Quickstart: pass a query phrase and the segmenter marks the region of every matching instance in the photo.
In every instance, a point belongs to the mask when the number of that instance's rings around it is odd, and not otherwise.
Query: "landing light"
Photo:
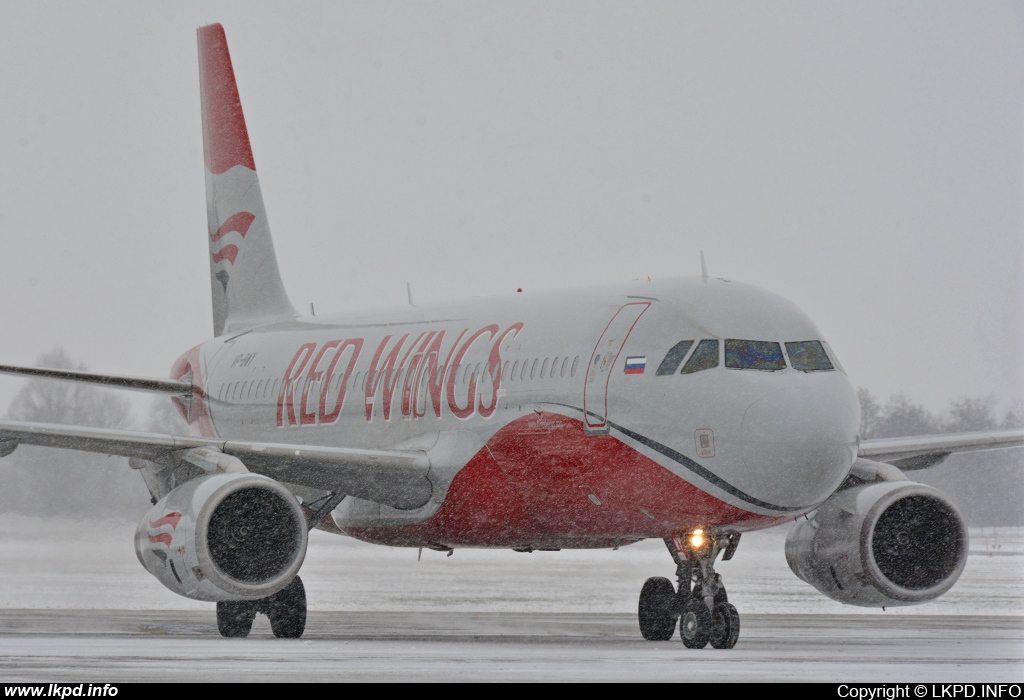
[[[691,538],[691,545],[695,548],[700,548],[704,544],[703,529],[697,529],[693,531]]]

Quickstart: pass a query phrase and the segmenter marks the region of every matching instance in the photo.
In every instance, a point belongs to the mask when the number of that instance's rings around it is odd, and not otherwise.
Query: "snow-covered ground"
[[[302,573],[312,610],[363,611],[397,611],[627,613],[635,611],[638,592],[647,576],[672,576],[674,568],[662,542],[653,540],[611,551],[522,552],[457,549],[452,557],[425,549],[419,562],[417,550],[380,547],[314,531]],[[135,524],[118,521],[84,522],[70,519],[0,516],[0,608],[68,608],[142,610],[209,610],[211,605],[182,598],[165,589],[139,565],[132,546]],[[890,615],[1024,615],[1024,528],[988,528],[971,530],[971,554],[960,581],[948,594],[926,605],[870,611],[832,602],[795,577],[789,569],[783,552],[785,529],[745,534],[734,560],[718,563],[732,600],[742,614],[804,613]]]

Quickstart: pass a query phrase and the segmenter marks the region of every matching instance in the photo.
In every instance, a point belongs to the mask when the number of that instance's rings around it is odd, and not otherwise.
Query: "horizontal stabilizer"
[[[102,385],[114,388],[160,393],[181,396],[192,396],[193,390],[191,383],[168,379],[161,379],[116,375],[109,375],[70,370],[0,365],[0,373],[51,379],[68,380]]]

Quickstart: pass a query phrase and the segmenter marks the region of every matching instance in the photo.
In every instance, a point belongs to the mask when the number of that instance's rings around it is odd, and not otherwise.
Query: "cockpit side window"
[[[784,370],[786,366],[780,343],[771,341],[725,339],[725,367],[732,369],[750,369],[767,371]]]
[[[694,342],[691,340],[684,340],[673,346],[668,352],[656,371],[656,375],[661,376],[674,374]]]
[[[785,346],[793,368],[805,372],[834,370],[834,367],[820,341],[785,342]]]
[[[689,374],[712,368],[717,367],[719,363],[719,347],[718,340],[702,340],[697,346],[690,358],[686,363],[680,373],[683,374]]]

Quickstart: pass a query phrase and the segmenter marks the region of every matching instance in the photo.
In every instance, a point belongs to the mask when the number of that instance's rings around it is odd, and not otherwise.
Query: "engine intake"
[[[158,502],[138,527],[135,539],[136,551],[142,565],[168,588],[181,595],[198,600],[219,601],[264,598],[284,588],[296,575],[303,561],[307,545],[306,520],[297,500],[284,486],[270,478],[250,473],[230,473],[200,477],[179,486]]]
[[[891,481],[864,485],[839,492],[822,504],[809,519],[798,522],[785,541],[787,561],[797,576],[831,598],[843,603],[867,607],[916,604],[929,601],[948,591],[959,577],[966,562],[969,545],[967,529],[960,514],[944,495],[929,486],[907,481]]]

